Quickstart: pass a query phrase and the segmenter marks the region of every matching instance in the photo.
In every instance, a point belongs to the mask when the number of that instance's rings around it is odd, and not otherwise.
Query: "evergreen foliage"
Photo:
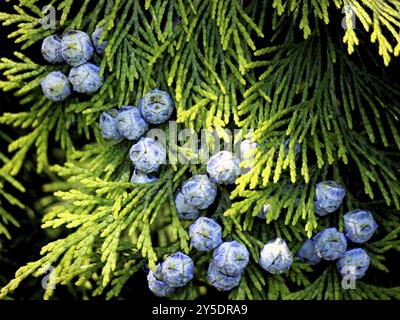
[[[11,235],[7,227],[9,225],[19,226],[19,222],[17,220],[10,211],[10,206],[16,206],[24,210],[24,205],[18,198],[13,195],[15,191],[20,192],[25,192],[24,186],[13,177],[9,173],[2,169],[0,169],[0,237],[4,236],[9,239],[11,239]],[[4,154],[0,151],[0,163],[3,164],[7,163],[11,160]],[[10,142],[10,138],[4,134],[0,133],[1,144],[2,143]],[[1,241],[0,243],[0,249],[1,247]]]
[[[170,93],[175,101],[177,128],[214,129],[222,139],[227,139],[225,129],[237,128],[254,131],[254,140],[258,143],[254,162],[248,171],[239,177],[233,187],[219,185],[217,201],[207,211],[207,216],[216,219],[222,227],[224,241],[238,240],[250,250],[250,262],[243,274],[239,285],[228,294],[230,299],[400,299],[400,284],[389,280],[392,273],[386,262],[387,256],[400,253],[400,134],[400,88],[389,71],[397,64],[400,51],[400,2],[393,0],[317,0],[144,0],[49,0],[57,10],[57,30],[45,29],[41,25],[43,0],[6,0],[15,5],[12,11],[0,13],[2,23],[15,29],[9,36],[21,48],[13,55],[0,58],[1,90],[15,93],[21,103],[0,115],[1,126],[15,127],[21,135],[11,142],[7,137],[9,154],[0,154],[0,236],[10,237],[5,225],[19,223],[2,205],[4,201],[23,208],[15,195],[25,190],[16,177],[24,168],[24,162],[34,155],[37,173],[49,170],[58,176],[43,187],[46,192],[55,194],[51,201],[44,201],[43,228],[62,230],[61,236],[43,247],[37,260],[29,262],[16,271],[15,278],[1,289],[0,298],[9,295],[29,276],[41,277],[49,265],[55,266],[56,284],[85,288],[93,295],[110,299],[120,297],[126,283],[146,266],[155,271],[156,263],[170,254],[179,251],[189,254],[195,263],[195,281],[174,293],[173,299],[197,299],[211,288],[206,280],[211,253],[201,253],[191,248],[188,233],[190,222],[180,220],[174,204],[175,193],[190,176],[207,172],[205,165],[164,164],[158,180],[145,184],[131,184],[132,165],[128,155],[133,142],[106,142],[99,133],[98,120],[103,111],[125,105],[138,105],[140,97],[157,87]],[[371,269],[353,290],[343,290],[339,273],[333,263],[322,263],[317,268],[295,258],[290,270],[280,275],[267,274],[258,264],[260,251],[266,242],[277,237],[285,239],[290,249],[295,253],[305,239],[332,224],[343,230],[343,214],[356,207],[372,211],[379,226],[377,234],[363,247],[371,257]],[[47,100],[40,89],[40,81],[51,71],[68,72],[67,66],[52,65],[30,56],[42,39],[52,34],[78,29],[91,34],[97,26],[103,26],[102,40],[108,40],[103,56],[96,55],[94,59],[104,77],[104,84],[96,94],[86,96],[75,94],[58,104]],[[315,184],[325,180],[334,180],[346,187],[346,197],[340,209],[327,217],[318,217],[314,212]],[[61,148],[63,152],[57,163],[48,160],[53,148]],[[271,204],[265,221],[256,217],[265,204]],[[353,26],[349,6],[357,22],[356,27],[343,30],[341,23],[344,17],[347,26]],[[57,291],[50,288],[43,293],[46,300],[57,295]],[[168,123],[157,126],[168,133]],[[296,142],[302,147],[298,156],[295,151]],[[285,152],[285,141],[289,138],[289,149]]]

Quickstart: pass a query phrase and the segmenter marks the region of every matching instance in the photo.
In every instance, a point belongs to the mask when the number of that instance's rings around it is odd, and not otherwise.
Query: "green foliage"
[[[11,239],[11,235],[7,228],[8,225],[13,225],[18,227],[19,224],[14,215],[9,209],[13,206],[18,207],[24,210],[24,204],[13,195],[14,191],[12,190],[16,190],[19,192],[25,192],[25,189],[21,183],[7,173],[4,169],[0,167],[0,237],[4,236],[9,239]],[[0,164],[8,163],[10,159],[0,151]],[[0,139],[1,143],[9,142],[9,137],[5,135],[0,132]]]
[[[323,20],[325,24],[332,23],[330,16],[330,11],[334,6],[336,10],[340,10],[343,14],[342,18],[343,24],[347,27],[343,37],[343,42],[347,44],[348,53],[352,54],[360,43],[360,39],[364,38],[363,34],[356,30],[361,25],[366,32],[370,32],[370,42],[378,44],[379,55],[382,56],[385,65],[389,65],[394,55],[396,58],[400,52],[400,34],[398,30],[400,23],[400,3],[395,0],[365,0],[361,1],[335,0],[331,1],[327,0],[314,1],[310,0],[303,1],[297,0],[274,0],[272,5],[276,10],[273,17],[276,24],[280,24],[282,20],[291,17],[293,21],[303,32],[304,38],[307,39],[312,33],[312,29],[311,22],[318,26],[318,19]]]
[[[367,41],[361,41],[369,31],[386,66],[399,54],[400,5],[395,1],[278,1],[196,0],[184,1],[84,0],[78,7],[75,0],[51,0],[58,10],[59,23],[56,31],[42,29],[39,19],[43,17],[38,1],[21,1],[14,7],[15,13],[0,13],[4,25],[15,25],[16,31],[8,35],[25,50],[51,33],[79,29],[91,33],[97,25],[103,25],[108,43],[104,56],[94,58],[106,79],[100,92],[86,98],[74,96],[61,103],[51,103],[42,96],[39,83],[46,74],[60,67],[44,65],[19,52],[15,52],[15,58],[3,57],[0,64],[4,80],[0,82],[0,89],[14,92],[22,103],[0,117],[0,123],[24,129],[25,134],[10,143],[11,160],[1,153],[0,188],[6,183],[23,192],[23,187],[13,178],[21,169],[32,147],[36,148],[37,172],[49,167],[49,147],[55,140],[65,153],[67,162],[50,167],[60,177],[43,187],[57,198],[44,204],[43,228],[63,230],[63,236],[43,246],[39,259],[20,268],[11,282],[1,289],[1,297],[11,294],[27,276],[42,276],[47,266],[55,265],[56,285],[74,285],[110,299],[119,297],[126,283],[147,264],[151,269],[168,254],[180,250],[190,254],[196,264],[196,282],[179,290],[173,297],[179,299],[194,299],[205,294],[208,286],[206,271],[210,257],[190,248],[187,223],[179,220],[174,203],[175,192],[189,176],[206,171],[204,166],[164,165],[157,181],[143,185],[129,183],[133,165],[128,157],[130,142],[107,143],[98,135],[97,120],[101,112],[112,107],[137,104],[141,96],[156,87],[169,91],[174,98],[179,128],[214,129],[223,140],[227,138],[224,129],[237,128],[254,131],[254,138],[258,143],[254,164],[247,173],[238,178],[233,188],[219,186],[218,199],[214,209],[206,214],[223,224],[224,240],[236,240],[245,244],[251,253],[251,261],[238,287],[229,292],[230,299],[400,299],[399,287],[389,288],[367,276],[364,282],[357,282],[357,290],[343,290],[334,264],[324,264],[317,275],[313,268],[296,258],[290,270],[279,276],[269,275],[258,266],[259,252],[265,242],[277,236],[286,239],[292,252],[296,252],[302,242],[327,226],[337,225],[341,230],[343,213],[350,209],[360,207],[373,210],[380,227],[378,236],[365,246],[372,259],[372,269],[380,275],[390,271],[386,263],[386,254],[400,251],[400,226],[399,137],[400,97],[398,84],[381,79],[386,73],[376,60],[376,49]],[[316,182],[329,179],[343,183],[347,190],[344,206],[327,218],[315,216],[313,206]],[[337,20],[345,5],[351,5],[360,23],[360,28],[343,30]],[[255,217],[266,202],[272,206],[265,222]],[[0,208],[0,216],[5,222],[18,223]],[[0,195],[13,204],[23,205],[0,189]],[[366,69],[367,59],[373,60],[375,67]],[[47,299],[55,294],[49,288],[43,296]],[[300,155],[295,154],[295,143],[301,144]],[[283,145],[288,137],[290,141],[288,153]],[[350,56],[356,45],[361,45],[356,55]],[[78,146],[82,140],[91,142],[82,148]],[[159,128],[167,133],[168,125]]]
[[[333,166],[333,170],[337,172],[339,164],[351,165],[356,169],[364,185],[364,191],[373,200],[375,196],[371,183],[375,184],[388,205],[394,204],[396,209],[400,209],[399,197],[400,186],[396,159],[382,151],[378,146],[389,147],[393,144],[397,150],[398,131],[393,124],[398,121],[399,115],[398,102],[400,97],[396,89],[350,61],[327,34],[327,47],[322,47],[320,41],[322,30],[313,34],[306,41],[294,44],[285,44],[255,51],[255,55],[270,57],[268,60],[251,62],[253,68],[267,67],[256,83],[244,92],[244,101],[238,106],[239,114],[245,118],[241,123],[246,129],[255,128],[254,139],[261,145],[255,154],[255,162],[250,171],[236,180],[237,187],[232,193],[231,198],[246,198],[246,206],[240,201],[237,205],[241,213],[247,212],[252,203],[256,204],[254,216],[262,205],[260,200],[267,202],[268,194],[276,192],[266,191],[271,182],[278,183],[283,172],[288,171],[292,184],[302,179],[311,190],[303,186],[298,190],[294,191],[300,199],[308,199],[307,203],[301,201],[294,216],[286,217],[285,224],[296,224],[300,216],[307,221],[306,230],[310,233],[317,225],[313,211],[313,185],[325,177],[329,166]],[[301,145],[301,162],[296,160],[294,145],[297,140]],[[269,103],[264,103],[258,91],[266,93],[275,98]],[[289,136],[291,140],[287,156],[284,151],[284,141]],[[238,213],[234,205],[226,214]],[[257,192],[246,192],[259,187],[267,188]],[[296,197],[292,196],[291,203],[293,208]],[[374,118],[370,120],[366,114],[373,114]],[[335,177],[339,181],[343,180],[340,176]],[[317,161],[310,161],[311,155]],[[389,102],[386,94],[390,95]]]

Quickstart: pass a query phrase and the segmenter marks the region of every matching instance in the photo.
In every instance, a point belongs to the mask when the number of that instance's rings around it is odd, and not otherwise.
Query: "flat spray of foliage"
[[[357,281],[357,290],[343,290],[334,263],[317,272],[297,258],[289,271],[279,276],[268,274],[258,267],[259,250],[266,241],[278,236],[285,238],[294,253],[306,238],[332,224],[342,228],[342,215],[349,209],[361,207],[373,211],[380,226],[378,233],[365,247],[379,276],[389,271],[384,263],[388,250],[400,250],[400,216],[399,148],[400,87],[395,83],[385,81],[382,75],[400,53],[400,5],[399,1],[347,0],[185,0],[52,0],[58,15],[57,30],[45,30],[40,23],[42,2],[34,0],[8,1],[16,3],[13,12],[0,13],[0,19],[4,25],[13,25],[15,31],[8,36],[22,47],[13,57],[1,57],[1,90],[14,92],[20,99],[21,105],[0,116],[0,124],[22,128],[24,133],[8,145],[9,155],[1,155],[0,186],[6,184],[23,192],[23,188],[14,178],[23,168],[24,161],[32,152],[36,154],[37,172],[49,167],[48,146],[55,143],[65,151],[67,161],[63,164],[52,164],[51,169],[61,178],[43,187],[58,199],[47,206],[42,228],[64,228],[66,236],[49,243],[41,249],[41,258],[20,268],[12,281],[1,290],[1,297],[9,296],[27,276],[41,276],[48,265],[56,266],[57,284],[89,288],[93,295],[103,295],[108,298],[118,297],[127,281],[146,264],[151,268],[167,254],[180,250],[190,254],[196,265],[196,281],[177,292],[174,298],[189,299],[198,297],[208,287],[206,273],[210,256],[189,249],[188,224],[179,220],[174,204],[174,194],[184,180],[193,174],[205,172],[204,166],[165,165],[157,181],[142,186],[129,183],[132,167],[128,155],[130,142],[112,143],[101,140],[97,126],[100,113],[112,107],[137,104],[141,96],[156,87],[170,92],[176,103],[178,127],[196,129],[216,129],[223,139],[224,128],[253,129],[259,145],[251,170],[237,179],[233,189],[219,187],[218,203],[207,214],[222,223],[225,241],[235,239],[244,243],[251,253],[251,260],[239,285],[228,296],[233,299],[400,299],[400,287],[387,288],[367,275],[363,281]],[[96,57],[95,63],[100,65],[106,81],[101,90],[90,98],[73,97],[55,105],[44,97],[38,85],[42,78],[58,67],[31,60],[23,51],[50,34],[76,29],[91,33],[97,25],[103,25],[108,44],[103,58]],[[348,188],[345,203],[338,211],[326,218],[318,218],[313,211],[315,183],[328,179],[340,182]],[[342,9],[351,5],[357,21],[356,29],[342,30]],[[1,221],[18,224],[0,205],[0,233],[8,234]],[[266,222],[255,217],[265,203],[272,204]],[[0,189],[0,199],[22,206],[12,195]],[[293,149],[297,140],[302,146],[297,160]],[[82,148],[75,147],[78,139],[86,139],[89,144]],[[290,135],[291,141],[287,155],[283,143]],[[43,296],[48,300],[55,292],[49,288]],[[345,22],[351,26],[350,14]]]

